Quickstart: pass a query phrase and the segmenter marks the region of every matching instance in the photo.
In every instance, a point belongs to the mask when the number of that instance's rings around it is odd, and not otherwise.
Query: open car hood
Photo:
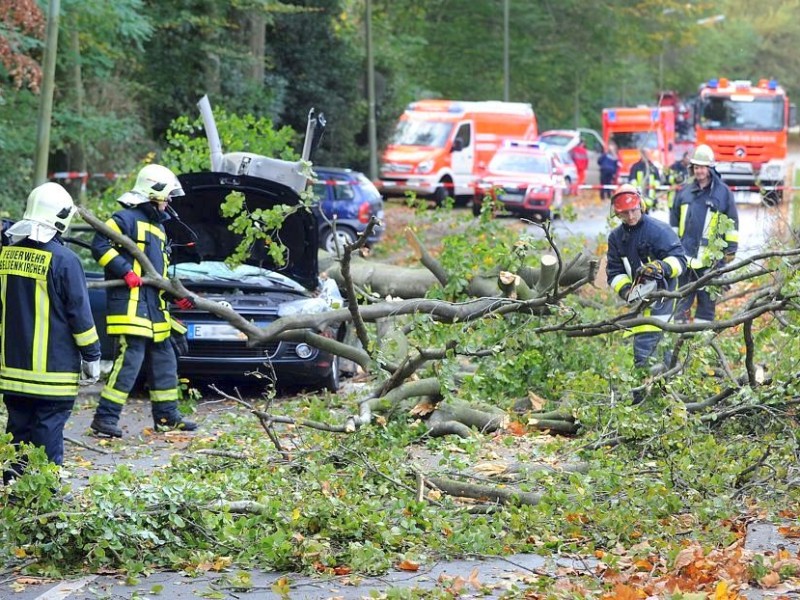
[[[178,175],[185,195],[174,199],[170,204],[180,218],[167,220],[165,226],[172,243],[171,263],[200,262],[206,260],[224,261],[232,254],[242,238],[228,229],[231,219],[221,216],[220,207],[230,193],[237,190],[245,195],[247,210],[269,209],[279,204],[294,206],[300,203],[300,196],[288,186],[259,177],[211,172],[202,172]],[[318,232],[316,218],[307,210],[299,210],[286,218],[276,237],[287,247],[286,263],[278,266],[272,259],[261,241],[255,244],[246,263],[282,273],[313,291],[318,285]],[[197,236],[196,243],[189,229]]]

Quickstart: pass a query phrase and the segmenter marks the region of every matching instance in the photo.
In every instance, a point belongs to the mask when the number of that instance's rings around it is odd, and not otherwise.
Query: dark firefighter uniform
[[[13,246],[4,246],[0,251],[0,301],[2,313],[2,347],[0,357],[0,386],[8,411],[8,430],[13,433],[14,443],[25,442],[43,447],[49,459],[59,466],[63,461],[63,428],[71,412],[78,393],[82,359],[87,362],[99,361],[101,353],[99,340],[91,312],[84,270],[78,257],[56,237],[45,243],[25,239]],[[6,483],[14,476],[11,471],[3,475]]]
[[[708,268],[718,266],[721,262],[711,257],[713,251],[708,247],[711,240],[720,239],[726,244],[723,253],[729,261],[734,257],[738,248],[738,214],[732,191],[722,181],[719,175],[712,169],[710,169],[711,183],[705,188],[701,188],[695,180],[681,188],[670,211],[670,223],[680,238],[687,255],[687,269],[681,278],[680,284],[683,285],[704,275]],[[695,321],[714,321],[716,302],[706,290],[700,289],[679,301],[677,316],[679,320],[688,321],[696,295],[697,301]],[[731,228],[725,231],[720,231],[720,215],[724,215],[733,222]]]
[[[186,328],[170,318],[163,292],[152,286],[129,287],[120,286],[107,289],[107,333],[117,337],[117,354],[108,380],[101,393],[101,406],[104,400],[123,407],[143,365],[146,364],[150,398],[153,403],[153,415],[158,418],[158,404],[178,401],[176,356],[169,340],[172,328],[184,334]],[[166,277],[168,264],[166,236],[162,221],[169,217],[158,212],[151,202],[119,210],[105,223],[112,229],[130,238],[150,261],[157,272]],[[141,276],[143,272],[142,265],[126,251],[98,232],[92,243],[92,255],[104,269],[106,280],[122,279],[130,270]]]
[[[686,262],[683,248],[676,234],[667,224],[645,214],[635,226],[620,225],[609,233],[607,260],[607,281],[611,288],[625,300],[634,282],[635,275],[640,266],[646,263],[658,260],[663,262],[666,289],[675,290],[677,279],[684,270]],[[655,325],[640,325],[631,329],[626,335],[633,335],[634,359],[635,366],[645,366],[655,355],[656,348],[663,335],[662,330]],[[660,299],[645,308],[641,315],[668,321],[673,313],[674,301],[669,299]]]

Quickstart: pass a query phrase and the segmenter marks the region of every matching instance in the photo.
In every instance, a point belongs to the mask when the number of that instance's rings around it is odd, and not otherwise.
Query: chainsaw
[[[666,287],[666,281],[662,272],[643,272],[641,268],[635,278],[630,291],[627,297],[628,304],[634,304],[647,301],[648,297],[661,287]]]

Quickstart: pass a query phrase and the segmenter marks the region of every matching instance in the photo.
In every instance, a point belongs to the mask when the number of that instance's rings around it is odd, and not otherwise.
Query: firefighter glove
[[[131,289],[142,286],[142,280],[140,276],[133,271],[129,271],[129,272],[125,274],[123,278],[128,287]]]
[[[190,310],[195,308],[195,304],[189,297],[179,298],[179,299],[175,300],[175,304],[179,309],[184,310]]]
[[[189,352],[188,343],[186,336],[173,330],[173,331],[169,338],[175,353],[178,357],[186,355]]]
[[[663,279],[665,276],[665,266],[663,262],[659,260],[655,260],[641,265],[637,271],[637,275],[643,278],[650,279]]]
[[[89,380],[96,381],[99,379],[100,373],[100,359],[90,361],[82,361],[81,366],[81,371],[84,378]]]
[[[723,257],[723,262],[726,264],[733,262],[735,258],[735,254],[731,253],[725,253]]]

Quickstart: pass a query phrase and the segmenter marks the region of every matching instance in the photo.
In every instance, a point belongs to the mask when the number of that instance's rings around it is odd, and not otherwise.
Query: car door
[[[455,194],[466,194],[471,190],[470,185],[473,178],[473,170],[475,154],[475,148],[472,121],[465,121],[460,123],[455,134],[454,141],[459,140],[458,146],[460,149],[453,148],[451,155],[451,164],[456,186]]]

